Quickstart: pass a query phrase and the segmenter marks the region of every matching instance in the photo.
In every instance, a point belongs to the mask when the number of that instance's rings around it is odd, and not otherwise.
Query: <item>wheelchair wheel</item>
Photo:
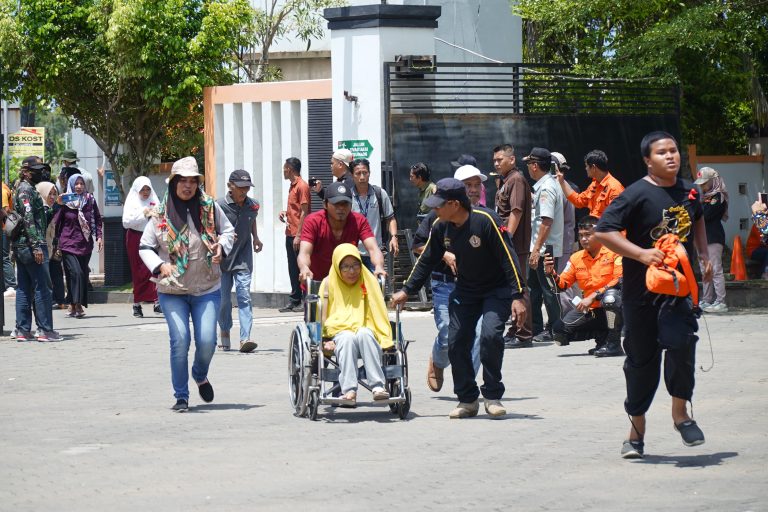
[[[409,388],[406,388],[405,393],[405,402],[398,404],[398,408],[397,412],[398,416],[401,420],[406,418],[410,410],[411,402],[411,393]]]
[[[318,416],[318,411],[320,403],[318,390],[312,390],[309,395],[309,406],[308,404],[309,412],[309,419],[312,421],[316,421]]]
[[[400,391],[399,390],[399,380],[395,379],[389,381],[386,386],[389,393],[391,397],[395,397],[399,395]],[[390,412],[393,414],[399,414],[399,408],[400,404],[396,403],[390,403],[389,406]]]
[[[301,417],[305,415],[307,411],[308,388],[311,377],[311,373],[309,356],[304,344],[304,336],[309,334],[306,332],[306,328],[303,324],[297,326],[292,333],[289,348],[289,392],[292,408],[293,406],[295,416]]]

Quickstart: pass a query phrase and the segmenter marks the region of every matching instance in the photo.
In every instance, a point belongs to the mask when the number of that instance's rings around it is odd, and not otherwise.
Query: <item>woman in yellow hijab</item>
[[[372,388],[374,400],[388,400],[389,394],[384,387],[385,379],[381,364],[382,349],[393,347],[390,325],[383,294],[375,277],[362,263],[360,254],[356,246],[346,243],[337,246],[332,255],[332,266],[328,276],[322,281],[320,293],[326,300],[323,338],[333,338],[328,347],[334,350],[340,370],[339,380],[344,401],[348,404],[355,404],[357,392],[357,359],[362,358],[369,384]]]

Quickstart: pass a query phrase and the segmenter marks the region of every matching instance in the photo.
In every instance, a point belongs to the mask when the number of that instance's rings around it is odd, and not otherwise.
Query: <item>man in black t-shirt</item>
[[[679,431],[687,447],[704,443],[704,435],[687,411],[687,402],[691,400],[694,388],[695,346],[698,339],[693,333],[697,330],[696,312],[689,296],[684,298],[653,294],[647,290],[645,278],[647,267],[663,262],[664,252],[653,247],[654,240],[667,232],[678,235],[689,255],[693,255],[694,244],[707,280],[711,279],[711,265],[708,259],[706,235],[699,192],[692,183],[679,177],[680,157],[676,140],[666,132],[653,132],[645,136],[641,144],[641,152],[649,174],[630,186],[608,206],[597,225],[595,235],[606,247],[622,256],[624,272],[622,294],[626,332],[624,347],[627,356],[624,365],[627,393],[625,408],[630,417],[631,427],[628,439],[624,442],[621,453],[624,458],[642,458],[644,453],[645,415],[651,404],[659,382],[662,353],[665,349],[664,373],[667,390],[672,397],[672,416],[675,429]],[[626,238],[621,234],[626,229]]]
[[[440,220],[434,224],[424,249],[402,290],[393,295],[391,304],[402,304],[407,300],[407,296],[421,288],[441,261],[446,251],[451,251],[455,256],[455,289],[449,296],[449,313],[448,352],[454,383],[454,390],[461,403],[450,413],[449,418],[464,418],[477,415],[479,407],[479,395],[482,390],[486,412],[494,418],[507,414],[500,401],[505,389],[500,379],[504,351],[503,332],[506,320],[511,314],[520,327],[524,321],[526,313],[522,294],[524,283],[510,239],[499,228],[501,221],[493,212],[481,207],[472,207],[463,182],[452,178],[439,180],[436,192],[425,200],[425,204],[435,210]],[[476,382],[471,353],[475,340],[475,328],[481,316],[480,357],[483,368],[483,385],[479,390]]]

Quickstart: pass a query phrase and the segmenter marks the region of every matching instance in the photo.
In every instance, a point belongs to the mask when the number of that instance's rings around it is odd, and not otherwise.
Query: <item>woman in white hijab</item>
[[[141,302],[154,302],[154,313],[161,313],[158,300],[156,285],[150,281],[151,273],[141,259],[139,255],[140,240],[145,227],[150,217],[156,215],[156,208],[160,202],[148,177],[140,176],[134,181],[125,201],[122,219],[123,226],[126,230],[125,243],[132,277],[134,298],[133,313],[134,317],[143,317]]]

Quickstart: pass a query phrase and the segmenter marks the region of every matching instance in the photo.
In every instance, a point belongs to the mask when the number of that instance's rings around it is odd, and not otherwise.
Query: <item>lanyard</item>
[[[363,216],[367,218],[371,193],[370,188],[367,195],[366,196],[366,200],[364,208],[363,205],[360,199],[360,195],[356,195],[356,200],[359,207]]]

